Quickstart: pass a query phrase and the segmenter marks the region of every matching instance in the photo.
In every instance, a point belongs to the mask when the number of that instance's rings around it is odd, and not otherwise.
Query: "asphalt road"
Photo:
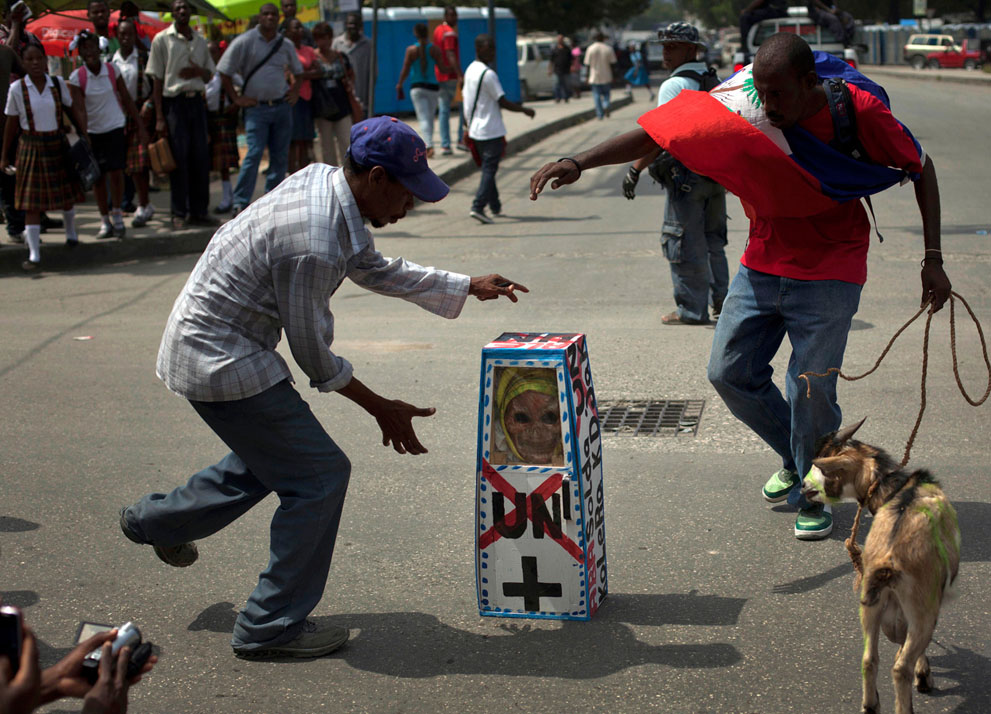
[[[476,179],[463,180],[443,203],[419,208],[376,239],[382,252],[472,274],[496,270],[532,288],[519,304],[471,302],[453,323],[346,284],[334,299],[338,352],[352,360],[359,378],[386,395],[439,409],[418,428],[430,454],[409,458],[382,447],[373,421],[341,397],[300,389],[355,465],[327,593],[314,615],[352,627],[352,641],[335,656],[306,662],[243,662],[232,657],[229,641],[232,622],[267,559],[267,524],[277,503],[271,497],[224,531],[200,543],[201,560],[188,570],[173,570],[119,534],[116,509],[150,491],[170,489],[223,454],[223,447],[184,401],[170,394],[154,376],[154,361],[165,318],[196,258],[189,256],[0,281],[0,390],[0,589],[5,600],[24,607],[50,665],[70,647],[79,621],[134,622],[163,649],[159,667],[131,693],[133,712],[461,712],[474,711],[847,712],[859,710],[860,635],[850,567],[843,545],[855,508],[839,507],[832,538],[812,544],[792,538],[793,513],[763,504],[758,488],[779,465],[765,446],[730,416],[704,378],[712,329],[662,327],[658,318],[671,309],[670,278],[658,241],[663,198],[645,177],[640,197],[630,204],[619,194],[623,166],[588,172],[579,184],[532,204],[526,197],[528,177],[539,165],[632,127],[640,102],[606,120],[575,127],[507,161],[498,174],[507,215],[494,226],[480,226],[467,216]],[[473,583],[473,502],[478,372],[482,345],[505,330],[586,332],[598,398],[705,399],[698,435],[650,439],[607,436],[604,445],[610,595],[591,623],[478,618]],[[933,469],[958,509],[964,544],[957,600],[945,607],[930,653],[937,691],[914,699],[918,712],[991,712],[991,608],[985,595],[991,580],[990,405],[974,410],[958,395],[950,366],[947,310],[934,320],[929,369],[928,406],[911,464]],[[940,176],[947,273],[989,331],[991,321],[987,118],[991,112],[991,90],[889,79],[894,108],[931,153]],[[891,336],[918,308],[921,240],[913,191],[906,186],[874,200],[884,244],[872,238],[869,277],[847,352],[848,371],[869,369]],[[869,417],[859,436],[900,456],[918,410],[922,330],[919,322],[904,334],[876,375],[839,388],[847,420]],[[957,334],[962,377],[972,393],[983,394],[985,379],[977,335],[960,309]],[[737,200],[731,198],[730,252],[735,262],[743,248],[747,225]],[[893,645],[881,645],[881,706],[891,712]],[[73,711],[63,702],[44,711]]]

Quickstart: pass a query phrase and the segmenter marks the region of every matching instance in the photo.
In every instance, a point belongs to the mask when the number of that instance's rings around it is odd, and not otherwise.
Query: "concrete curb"
[[[991,88],[991,75],[982,71],[950,70],[945,71],[924,69],[919,70],[886,68],[882,66],[865,65],[859,69],[869,76],[888,77],[927,81],[937,81],[976,86],[985,86]]]
[[[57,233],[59,244],[42,243],[42,264],[44,273],[125,262],[136,259],[202,252],[217,229],[192,228],[165,235],[109,241],[102,243],[85,242],[71,249],[61,243],[61,233]],[[507,142],[506,156],[519,153],[549,136],[595,118],[595,109],[589,109],[556,120],[522,133]],[[20,266],[27,256],[26,250],[2,250],[0,254],[0,276],[15,274],[26,275]],[[451,185],[475,173],[479,169],[469,156],[457,164],[439,173],[440,178]],[[611,101],[612,110],[624,107],[633,102],[629,96]]]

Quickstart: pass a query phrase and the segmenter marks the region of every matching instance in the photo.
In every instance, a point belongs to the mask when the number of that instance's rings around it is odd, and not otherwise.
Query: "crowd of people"
[[[78,33],[69,46],[74,67],[67,79],[49,72],[49,59],[39,38],[27,30],[28,14],[23,3],[6,12],[0,25],[0,83],[4,112],[3,144],[0,156],[0,193],[9,240],[27,245],[28,255],[22,266],[27,273],[39,270],[41,233],[62,227],[67,248],[79,245],[74,207],[85,200],[83,185],[68,152],[76,136],[84,138],[101,176],[91,186],[102,222],[95,239],[122,238],[128,233],[124,215],[131,214],[131,228],[145,227],[155,214],[148,194],[157,189],[151,153],[164,147],[175,168],[168,173],[171,229],[219,225],[209,206],[210,172],[219,173],[223,194],[214,214],[235,216],[251,202],[262,157],[268,151],[265,192],[316,158],[335,166],[343,163],[352,124],[363,119],[369,102],[371,50],[357,13],[347,16],[344,34],[336,37],[329,22],[306,28],[296,16],[295,0],[263,4],[252,27],[231,41],[208,39],[190,25],[192,8],[188,0],[172,1],[172,24],[151,38],[134,3],[125,1],[114,23],[107,0],[92,0],[86,9],[90,27]],[[238,149],[238,132],[243,130],[247,152]],[[319,133],[322,154],[314,158],[314,140]],[[61,219],[47,215],[60,209]]]

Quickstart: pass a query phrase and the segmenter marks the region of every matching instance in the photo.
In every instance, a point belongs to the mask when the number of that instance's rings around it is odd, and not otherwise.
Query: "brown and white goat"
[[[813,466],[803,483],[803,492],[807,500],[826,503],[853,500],[867,508],[875,516],[861,556],[862,568],[853,586],[859,595],[864,647],[862,667],[863,691],[862,713],[876,714],[880,708],[876,684],[879,628],[893,642],[900,645],[892,671],[896,714],[912,713],[912,678],[919,692],[932,691],[932,676],[925,650],[931,640],[942,602],[958,572],[960,541],[956,512],[929,471],[917,470],[910,473],[899,467],[884,450],[851,439],[864,421],[819,439]]]

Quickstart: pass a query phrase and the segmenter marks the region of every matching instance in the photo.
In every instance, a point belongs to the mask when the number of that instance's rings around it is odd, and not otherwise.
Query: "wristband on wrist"
[[[928,257],[924,257],[920,264],[923,268],[928,262],[935,262],[942,266],[944,260],[938,256],[930,257],[926,256]]]
[[[639,177],[640,173],[641,175],[641,170],[636,169],[632,164],[629,168],[629,172],[633,175]]]
[[[582,168],[578,161],[571,157],[565,157],[558,159],[558,162],[562,162],[566,161],[572,163],[578,171],[580,176],[582,172]]]

